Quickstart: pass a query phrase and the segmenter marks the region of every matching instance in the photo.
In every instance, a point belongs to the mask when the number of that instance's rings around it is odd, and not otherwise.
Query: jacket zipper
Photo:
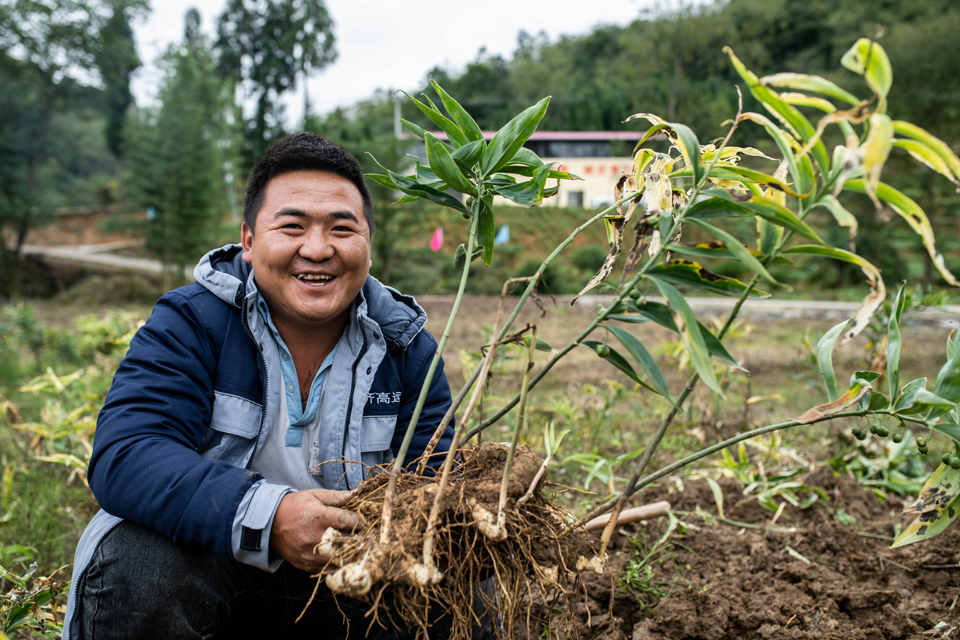
[[[261,416],[257,435],[250,458],[245,468],[249,469],[256,455],[261,435],[266,414],[267,404],[268,380],[268,373],[265,359],[262,347],[253,335],[248,325],[247,318],[247,305],[245,299],[241,308],[241,323],[247,335],[256,346],[261,363],[263,374],[263,395],[261,407]]]
[[[366,351],[367,343],[366,336],[362,320],[358,324],[360,329],[362,340],[358,356],[353,365],[351,386],[349,395],[343,437],[341,459],[342,475],[349,491],[350,486],[345,463],[348,432],[352,414],[354,394],[357,380],[357,368]]]

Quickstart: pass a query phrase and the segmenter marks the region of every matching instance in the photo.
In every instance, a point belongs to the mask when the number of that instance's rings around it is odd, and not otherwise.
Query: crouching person
[[[437,344],[423,328],[427,317],[415,301],[369,276],[374,225],[370,195],[359,164],[339,146],[307,132],[277,141],[254,166],[245,195],[241,242],[208,253],[195,269],[196,283],[165,294],[132,341],[100,413],[88,478],[102,509],[89,524],[77,549],[64,638],[347,638],[366,635],[368,606],[342,597],[337,603],[323,585],[300,623],[294,624],[314,590],[316,573],[327,561],[312,551],[328,527],[349,531],[359,523],[357,514],[342,509],[370,466],[390,460],[401,442]],[[442,366],[434,375],[407,461],[420,454],[452,401]],[[374,628],[370,637],[412,637],[410,630]],[[445,637],[442,619],[431,630],[431,637]],[[449,448],[453,429],[447,429],[438,449]]]

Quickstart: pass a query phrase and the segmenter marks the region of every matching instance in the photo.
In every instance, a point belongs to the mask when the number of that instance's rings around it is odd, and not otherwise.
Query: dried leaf
[[[811,408],[799,417],[793,419],[800,424],[810,424],[837,413],[859,401],[866,393],[872,389],[871,385],[862,379],[858,379],[854,383],[844,395],[831,402]]]
[[[622,205],[617,205],[618,215],[603,219],[606,225],[609,245],[609,253],[597,273],[592,277],[581,291],[572,299],[571,304],[575,303],[577,299],[605,280],[612,271],[614,265],[620,254],[624,230],[641,198],[641,194],[639,194],[629,202],[626,213],[624,213]],[[623,175],[617,183],[614,190],[615,200],[619,202],[624,197],[624,193],[640,190],[632,176]]]

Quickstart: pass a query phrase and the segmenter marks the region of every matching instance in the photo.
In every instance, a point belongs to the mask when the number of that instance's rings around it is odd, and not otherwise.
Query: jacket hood
[[[415,336],[421,331],[428,317],[415,299],[381,283],[369,274],[360,292],[361,303],[358,307],[358,313],[365,314],[379,325],[391,352],[401,351],[407,348]],[[242,246],[238,244],[229,244],[205,254],[193,271],[196,282],[228,304],[240,309],[247,294],[247,284],[253,267],[242,259]]]

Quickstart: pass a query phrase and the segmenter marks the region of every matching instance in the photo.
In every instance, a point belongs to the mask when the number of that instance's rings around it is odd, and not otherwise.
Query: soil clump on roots
[[[650,584],[658,587],[660,599],[615,584],[611,574],[622,578],[639,549],[650,549],[667,520],[620,526],[611,543],[607,576],[583,575],[588,597],[577,606],[577,635],[583,639],[626,640],[919,640],[960,637],[960,529],[953,527],[933,539],[891,550],[890,541],[870,535],[894,536],[894,524],[906,525],[911,518],[897,518],[903,503],[894,496],[883,502],[848,476],[834,477],[831,469],[823,468],[803,481],[808,485],[822,487],[830,497],[828,506],[819,501],[806,511],[787,506],[770,531],[741,527],[695,515],[698,508],[717,516],[715,498],[704,480],[690,482],[679,492],[660,487],[643,492],[637,502],[670,501],[673,509],[692,513],[682,519],[690,525],[681,536],[675,532],[670,539],[673,543],[651,566]],[[769,528],[773,514],[761,507],[753,496],[744,496],[735,481],[722,479],[725,519]],[[841,525],[836,516],[841,511],[855,520],[855,525]],[[942,621],[948,626],[926,634]]]
[[[325,576],[326,584],[332,591],[370,603],[375,616],[385,614],[378,604],[388,585],[393,587],[393,619],[370,623],[401,624],[427,635],[427,621],[446,614],[452,621],[452,639],[470,638],[485,609],[498,619],[497,630],[509,638],[538,633],[551,616],[546,609],[542,618],[529,616],[529,593],[535,592],[555,603],[584,595],[577,570],[598,567],[598,543],[583,530],[564,531],[564,525],[575,519],[565,510],[543,495],[544,479],[518,508],[543,462],[531,449],[521,446],[516,451],[510,474],[502,526],[498,526],[498,505],[508,447],[487,442],[462,448],[441,501],[435,536],[436,568],[424,563],[423,552],[429,517],[439,485],[439,476],[404,473],[399,476],[393,514],[385,541],[382,537],[381,513],[388,483],[388,473],[374,474],[345,508],[358,512],[366,524],[354,534],[343,534],[329,528],[317,550],[339,568]],[[552,621],[556,627],[571,627],[573,616],[560,616]],[[495,585],[483,590],[477,587],[487,579]]]

